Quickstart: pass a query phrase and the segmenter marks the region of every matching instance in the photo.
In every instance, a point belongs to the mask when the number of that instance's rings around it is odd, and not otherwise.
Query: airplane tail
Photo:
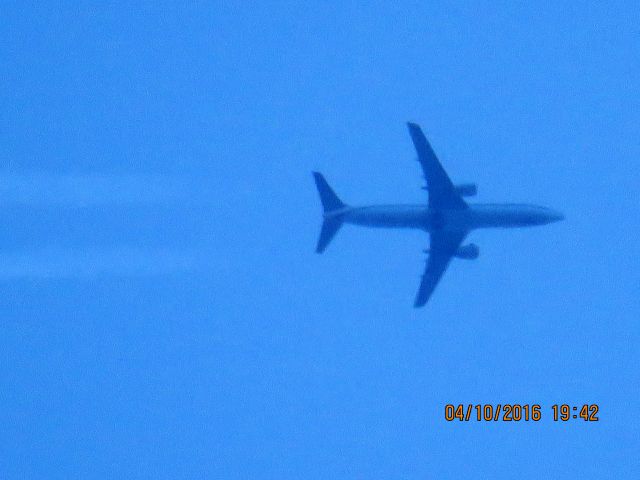
[[[321,253],[325,250],[342,225],[343,221],[342,214],[338,212],[346,206],[335,193],[320,172],[313,172],[314,179],[319,193],[324,212],[324,217],[319,238],[317,243],[316,252]]]

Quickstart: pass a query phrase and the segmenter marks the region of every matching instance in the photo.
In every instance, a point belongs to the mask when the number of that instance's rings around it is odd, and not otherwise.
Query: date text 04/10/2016
[[[510,422],[529,421],[538,422],[543,418],[543,408],[538,404],[456,404],[446,404],[444,411],[446,421],[461,421]],[[570,420],[582,420],[586,422],[594,422],[599,420],[598,416],[599,408],[598,404],[585,404],[574,406],[567,404],[555,404],[551,406],[552,420],[566,422]]]

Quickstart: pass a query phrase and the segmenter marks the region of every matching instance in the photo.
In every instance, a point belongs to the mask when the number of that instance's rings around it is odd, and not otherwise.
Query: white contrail
[[[85,206],[168,203],[174,202],[187,203],[207,203],[210,196],[206,184],[194,177],[148,174],[91,174],[83,175],[73,174],[57,175],[42,173],[0,174],[0,204]]]
[[[192,272],[205,269],[208,262],[203,252],[156,248],[114,247],[110,248],[63,249],[57,248],[50,248],[32,251],[0,253],[0,279],[35,278],[93,278],[107,276],[148,276]]]

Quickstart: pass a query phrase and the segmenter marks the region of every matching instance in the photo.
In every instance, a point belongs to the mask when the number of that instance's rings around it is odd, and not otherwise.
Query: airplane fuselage
[[[343,222],[362,226],[384,228],[411,228],[432,231],[438,230],[465,231],[482,228],[510,228],[543,225],[563,219],[563,215],[549,208],[534,205],[518,204],[469,204],[468,208],[449,210],[434,210],[424,205],[382,205],[355,207],[348,207],[329,213],[328,216],[340,216]]]

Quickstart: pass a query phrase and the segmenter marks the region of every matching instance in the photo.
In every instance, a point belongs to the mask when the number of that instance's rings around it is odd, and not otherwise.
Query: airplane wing
[[[426,269],[422,277],[421,283],[414,302],[414,307],[420,307],[426,304],[432,294],[445,271],[451,259],[466,236],[468,232],[464,231],[435,231],[430,234],[430,249]]]
[[[420,127],[414,123],[408,123],[409,132],[418,155],[418,160],[423,171],[423,175],[427,183],[427,187],[429,195],[429,207],[436,209],[462,209],[468,207],[460,195],[456,191],[452,182],[443,168],[426,138]]]

